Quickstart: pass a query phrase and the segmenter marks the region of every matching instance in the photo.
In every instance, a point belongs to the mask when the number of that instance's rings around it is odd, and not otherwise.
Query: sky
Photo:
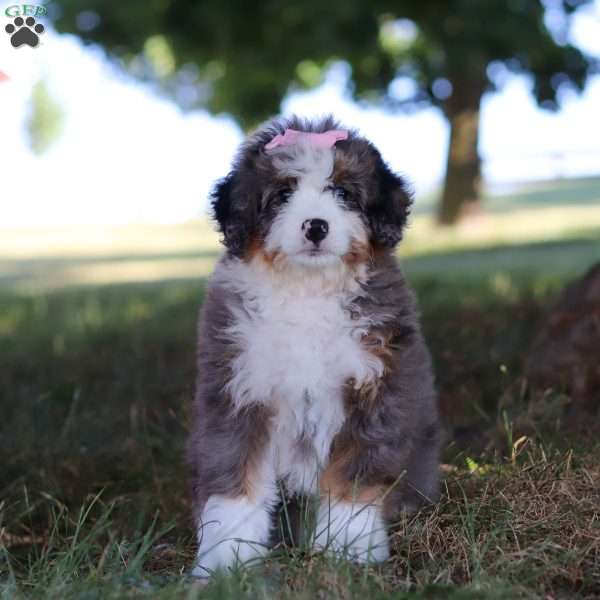
[[[0,227],[50,226],[86,223],[175,223],[206,215],[208,192],[216,179],[225,175],[243,133],[230,116],[213,116],[202,110],[183,112],[169,100],[114,69],[99,48],[83,47],[75,36],[57,34],[48,27],[38,48],[12,48],[4,31],[4,9],[15,2],[0,1],[0,70],[10,78],[0,84]],[[487,185],[499,187],[524,181],[595,174],[600,174],[600,77],[592,78],[583,94],[565,93],[559,113],[538,110],[530,94],[528,78],[508,76],[501,92],[486,95],[482,107],[480,151],[484,159],[484,175]],[[419,197],[434,190],[443,178],[449,131],[446,123],[437,109],[428,109],[408,115],[387,112],[379,108],[358,106],[343,94],[344,68],[334,68],[323,85],[310,92],[292,94],[283,101],[282,112],[314,117],[329,111],[373,141],[393,168],[411,181]],[[42,77],[65,114],[62,134],[50,150],[39,158],[30,151],[25,131],[32,86]],[[600,0],[596,1],[577,15],[571,32],[572,40],[586,51],[600,58]]]

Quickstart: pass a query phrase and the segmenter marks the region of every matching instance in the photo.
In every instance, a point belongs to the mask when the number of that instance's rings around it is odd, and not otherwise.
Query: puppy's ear
[[[406,223],[412,201],[411,192],[407,184],[402,178],[391,171],[377,151],[376,167],[373,172],[375,196],[367,212],[373,242],[383,247],[392,248],[402,239],[403,230]]]
[[[251,217],[248,199],[243,197],[239,188],[235,171],[233,171],[217,183],[211,193],[211,200],[214,218],[218,224],[219,231],[223,234],[223,242],[232,255],[241,257],[245,252],[250,235],[253,230],[253,221]]]

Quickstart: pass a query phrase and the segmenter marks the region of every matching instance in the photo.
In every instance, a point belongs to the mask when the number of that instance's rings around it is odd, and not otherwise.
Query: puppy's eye
[[[336,198],[338,198],[342,200],[346,200],[348,198],[349,194],[347,189],[341,186],[332,186],[330,189]]]
[[[275,200],[279,203],[286,203],[289,199],[293,193],[293,190],[289,188],[284,188],[276,192],[275,196]]]

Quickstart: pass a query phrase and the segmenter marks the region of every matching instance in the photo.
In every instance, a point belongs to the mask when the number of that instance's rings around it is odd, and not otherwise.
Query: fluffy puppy
[[[430,355],[421,335],[414,298],[393,255],[406,221],[411,199],[404,180],[390,170],[374,146],[355,132],[343,130],[330,118],[314,122],[293,118],[268,123],[242,144],[230,173],[213,189],[212,206],[226,249],[210,280],[200,316],[197,387],[188,457],[194,474],[194,496],[199,548],[194,574],[200,577],[262,555],[267,548],[280,487],[290,496],[306,495],[320,498],[313,545],[360,561],[387,559],[389,552],[386,525],[401,510],[412,510],[438,496],[438,421]]]

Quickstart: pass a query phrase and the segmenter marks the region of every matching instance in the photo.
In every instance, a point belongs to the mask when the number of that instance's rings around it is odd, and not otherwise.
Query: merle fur
[[[376,149],[366,140],[351,132],[350,139],[336,143],[336,159],[333,178],[349,190],[349,210],[358,210],[368,227],[373,251],[363,295],[351,302],[351,311],[379,322],[377,328],[388,333],[390,356],[375,401],[366,405],[349,385],[346,395],[346,422],[332,442],[331,459],[340,453],[353,455],[353,460],[343,468],[343,477],[363,485],[389,486],[393,489],[385,498],[385,514],[390,519],[402,509],[411,510],[438,497],[439,429],[431,359],[422,335],[414,297],[394,257],[394,247],[401,240],[410,204],[410,194],[403,179],[391,172]],[[262,406],[249,407],[235,415],[232,400],[223,389],[231,376],[231,360],[238,350],[222,333],[233,321],[233,308],[243,306],[238,292],[212,280],[208,288],[199,322],[198,376],[188,457],[193,473],[194,501],[197,518],[209,497],[214,494],[236,496],[244,492],[244,474],[259,457],[268,440],[270,411]],[[213,211],[227,249],[223,262],[243,257],[250,241],[265,234],[275,211],[269,208],[268,200],[279,186],[291,183],[280,181],[263,146],[286,127],[317,132],[340,127],[332,119],[312,123],[294,119],[274,121],[253,135],[241,148],[230,174],[218,183],[213,194]]]
[[[213,216],[223,237],[223,242],[231,256],[242,257],[252,239],[263,239],[275,214],[269,202],[269,195],[274,193],[278,187],[294,185],[288,181],[280,179],[272,163],[271,157],[264,147],[275,135],[281,134],[288,128],[310,132],[321,132],[341,127],[332,117],[313,122],[293,117],[273,121],[250,137],[241,147],[235,159],[231,172],[216,184],[211,195]],[[352,169],[348,169],[344,181],[350,192],[347,206],[360,209],[370,232],[370,241],[375,246],[392,248],[401,240],[412,200],[411,192],[405,180],[391,170],[373,145],[353,131],[349,131],[349,139],[336,143],[336,162],[345,172],[344,165],[346,159],[353,163]]]

